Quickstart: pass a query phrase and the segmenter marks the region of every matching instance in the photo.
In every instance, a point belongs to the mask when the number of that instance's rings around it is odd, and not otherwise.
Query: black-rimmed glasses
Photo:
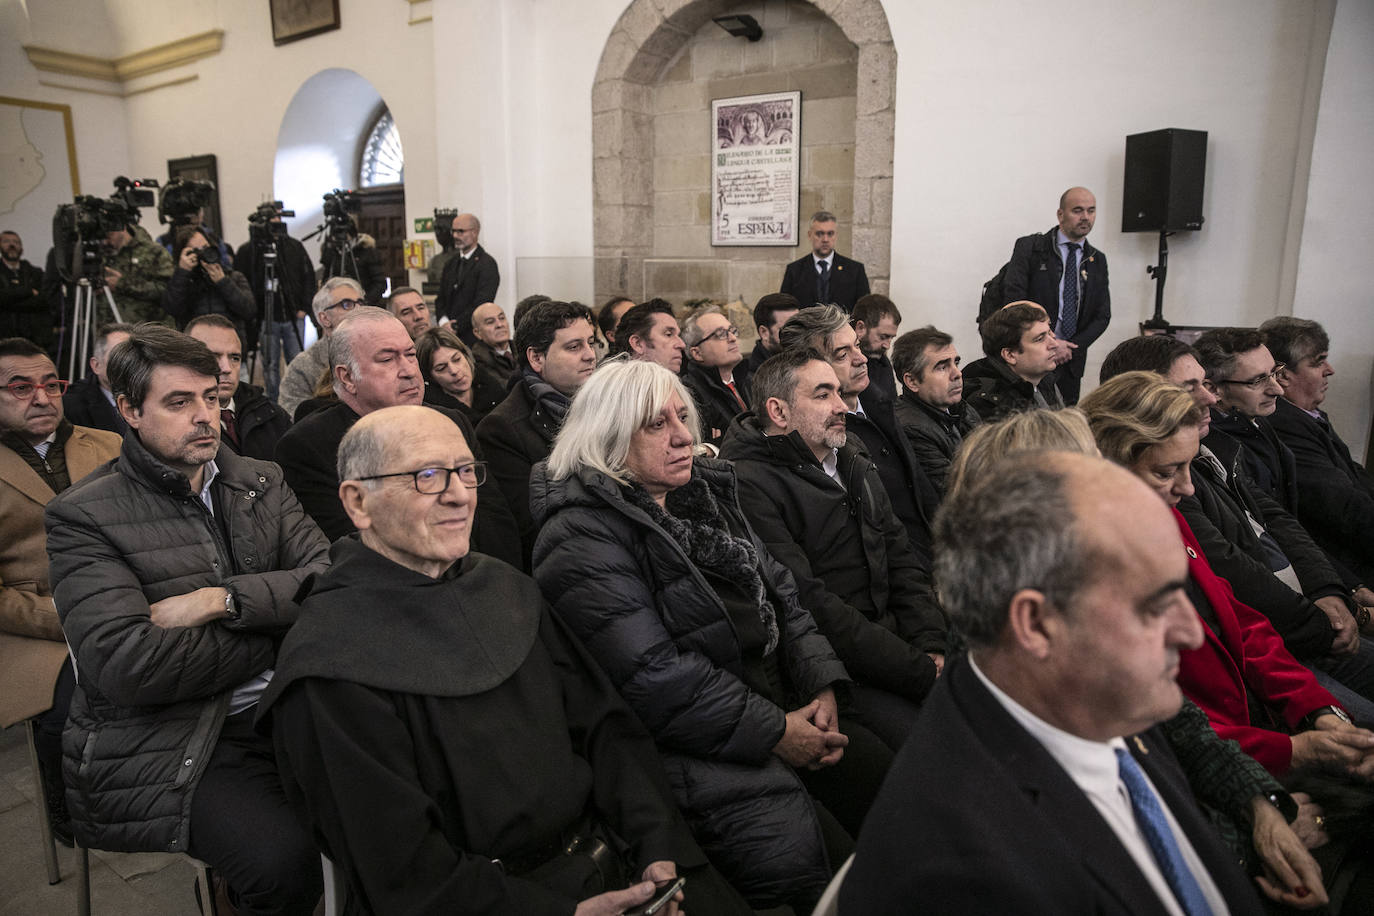
[[[1234,384],[1257,390],[1261,388],[1271,381],[1276,381],[1279,374],[1286,368],[1285,364],[1279,363],[1270,372],[1248,380],[1230,379],[1218,379],[1218,383]]]
[[[729,326],[703,336],[703,341],[712,340],[723,342],[730,337],[738,338],[740,333],[739,328],[734,326]]]
[[[349,311],[359,306],[366,304],[364,299],[358,299],[346,298],[337,301],[326,307],[323,311],[327,311],[337,308],[345,311]]]
[[[383,474],[356,478],[360,480],[372,480],[396,477],[411,477],[416,491],[426,495],[435,495],[443,493],[448,489],[452,474],[456,473],[461,483],[470,489],[474,489],[482,485],[486,479],[487,466],[485,462],[475,462],[451,468],[436,467],[424,468],[414,471]]]

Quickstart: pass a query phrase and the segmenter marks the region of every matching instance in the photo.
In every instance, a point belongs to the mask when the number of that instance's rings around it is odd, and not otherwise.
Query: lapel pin
[[[1149,752],[1147,747],[1143,743],[1141,739],[1138,735],[1134,735],[1133,739],[1138,749],[1142,755],[1148,755]]]
[[[1185,548],[1190,558],[1195,559],[1199,558],[1194,550],[1190,546]]]

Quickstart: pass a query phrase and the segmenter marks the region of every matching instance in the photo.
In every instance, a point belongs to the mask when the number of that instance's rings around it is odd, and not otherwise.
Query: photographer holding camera
[[[386,289],[386,277],[381,255],[372,236],[360,232],[352,214],[360,213],[362,202],[355,191],[336,189],[323,196],[326,235],[321,246],[321,257],[324,280],[342,276],[354,279],[362,286],[368,305],[384,307],[383,299]]]
[[[164,310],[177,321],[178,328],[184,328],[191,319],[205,314],[223,314],[233,321],[242,340],[246,338],[246,327],[256,320],[257,309],[247,280],[243,274],[223,264],[220,246],[209,237],[208,230],[190,225],[177,226],[174,235],[174,250],[179,252],[176,268],[168,282],[163,301]]]
[[[247,277],[257,305],[256,325],[249,333],[253,333],[266,322],[266,339],[248,342],[250,350],[260,349],[263,357],[263,377],[268,398],[276,403],[279,395],[282,355],[288,365],[302,350],[305,317],[310,313],[310,303],[317,289],[314,266],[303,244],[289,235],[282,216],[295,216],[294,211],[284,211],[282,201],[270,201],[260,205],[249,218],[250,240],[239,248],[235,257],[235,265]],[[271,315],[266,315],[266,292],[269,285],[273,288]]]

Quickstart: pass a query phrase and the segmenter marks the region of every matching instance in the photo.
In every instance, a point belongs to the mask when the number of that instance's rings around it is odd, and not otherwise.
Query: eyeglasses
[[[1286,365],[1281,363],[1276,365],[1272,371],[1249,380],[1227,379],[1218,379],[1217,383],[1236,384],[1254,390],[1259,390],[1271,381],[1276,381],[1279,373],[1286,369]]]
[[[58,398],[66,392],[70,384],[68,380],[49,380],[39,385],[29,382],[13,382],[3,386],[16,400],[25,401],[33,398],[40,387],[49,398]]]
[[[470,489],[474,489],[482,485],[486,479],[487,466],[485,462],[475,462],[451,468],[433,467],[410,472],[401,472],[368,476],[356,479],[363,480],[372,480],[396,477],[411,477],[416,491],[426,495],[436,495],[445,492],[449,487],[451,475],[456,473],[463,484]]]
[[[365,304],[365,300],[346,298],[338,301],[326,307],[323,311],[327,311],[337,308],[347,311]]]
[[[738,338],[740,332],[738,327],[734,326],[718,329],[719,330],[703,336],[703,341],[713,340],[724,342],[729,337]]]

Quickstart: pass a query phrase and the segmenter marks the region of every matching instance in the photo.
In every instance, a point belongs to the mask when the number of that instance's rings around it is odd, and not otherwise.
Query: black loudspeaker
[[[1207,139],[1207,131],[1177,129],[1164,129],[1127,136],[1122,214],[1122,232],[1158,232],[1200,229],[1204,221],[1202,213]]]

